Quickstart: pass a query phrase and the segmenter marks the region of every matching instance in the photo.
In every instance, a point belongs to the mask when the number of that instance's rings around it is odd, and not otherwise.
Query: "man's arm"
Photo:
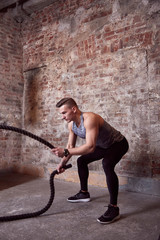
[[[69,151],[71,155],[82,155],[90,153],[94,151],[96,144],[97,137],[99,132],[99,123],[95,114],[88,113],[88,115],[84,120],[84,125],[86,129],[86,140],[85,144],[81,145],[80,147],[68,148]]]
[[[73,123],[72,122],[68,124],[69,136],[68,138],[67,149],[70,148],[74,148],[76,144],[76,141],[77,137],[72,130],[72,127]]]
[[[72,123],[69,123],[68,125],[69,133],[68,142],[66,147],[67,149],[71,149],[75,147],[76,141],[77,136],[76,136],[72,130]],[[62,167],[67,164],[67,163],[72,156],[70,153],[67,157],[63,157],[61,160],[61,161],[57,167],[57,170],[59,173],[65,171],[61,169],[63,168]]]
[[[90,153],[94,151],[96,144],[97,137],[99,132],[99,121],[97,115],[96,115],[92,113],[84,113],[84,125],[86,129],[86,140],[85,144],[84,144],[79,147],[69,147],[68,149],[71,156],[74,155],[82,155]],[[57,156],[62,157],[64,156],[64,149],[59,147],[56,148],[52,150]],[[71,129],[72,135],[73,133],[75,137],[75,135]],[[71,134],[70,136],[72,136]],[[72,137],[71,138],[72,140]]]

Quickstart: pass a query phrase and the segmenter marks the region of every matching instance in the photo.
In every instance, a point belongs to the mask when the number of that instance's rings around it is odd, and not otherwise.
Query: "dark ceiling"
[[[28,16],[34,12],[35,11],[40,10],[49,5],[58,1],[59,0],[0,0],[0,12],[7,12],[9,9],[11,13],[12,11],[13,16],[16,20],[18,22],[22,22],[26,16]]]
[[[58,0],[1,0],[0,3],[0,12],[4,11],[8,11],[6,10],[10,8],[12,9],[18,7],[24,8],[25,10],[27,9],[29,13],[30,13],[36,10],[39,10],[57,1]]]

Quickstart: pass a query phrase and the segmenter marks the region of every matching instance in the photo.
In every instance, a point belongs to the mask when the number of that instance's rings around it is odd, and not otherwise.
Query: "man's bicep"
[[[99,131],[99,130],[98,126],[96,122],[93,122],[89,124],[88,125],[86,128],[86,142],[87,144],[95,146],[97,138]]]
[[[70,128],[69,134],[67,146],[67,148],[71,148],[75,147],[77,137],[71,129]]]

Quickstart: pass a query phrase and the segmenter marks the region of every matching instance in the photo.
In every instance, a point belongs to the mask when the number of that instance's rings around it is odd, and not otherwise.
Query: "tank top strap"
[[[86,130],[84,126],[83,116],[83,112],[80,117],[81,123],[80,121],[80,125],[78,128],[75,122],[73,122],[72,129],[75,134],[81,138],[85,139],[86,137]]]

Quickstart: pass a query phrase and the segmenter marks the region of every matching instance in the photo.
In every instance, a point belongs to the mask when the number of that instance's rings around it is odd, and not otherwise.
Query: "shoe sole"
[[[89,202],[90,200],[90,198],[88,198],[84,199],[72,200],[67,199],[68,202],[76,203],[81,202]]]
[[[119,215],[116,217],[111,221],[107,222],[103,222],[98,219],[96,220],[100,223],[103,224],[108,224],[112,223],[117,220],[120,219],[120,215]]]

